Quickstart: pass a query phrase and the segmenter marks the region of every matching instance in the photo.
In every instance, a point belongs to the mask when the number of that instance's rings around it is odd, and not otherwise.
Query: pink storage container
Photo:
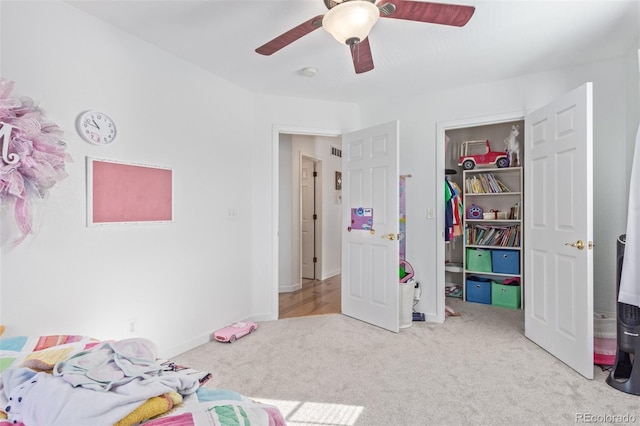
[[[594,364],[601,365],[613,365],[615,361],[617,347],[616,314],[608,312],[596,311],[594,314]]]

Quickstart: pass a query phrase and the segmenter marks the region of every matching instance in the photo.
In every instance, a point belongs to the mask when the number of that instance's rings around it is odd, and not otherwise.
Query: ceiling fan
[[[374,68],[368,37],[370,31],[379,18],[392,18],[461,27],[465,25],[473,15],[475,8],[471,6],[404,0],[367,0],[323,0],[329,10],[326,14],[316,16],[306,21],[259,47],[254,51],[263,55],[270,55],[317,29],[322,27],[330,33],[336,40],[349,46],[356,73],[364,73]]]

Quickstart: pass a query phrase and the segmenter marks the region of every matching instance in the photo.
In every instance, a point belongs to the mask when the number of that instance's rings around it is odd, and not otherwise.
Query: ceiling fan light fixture
[[[324,15],[322,23],[323,28],[342,44],[347,44],[351,45],[364,40],[380,17],[379,9],[370,1],[362,0],[350,0],[333,7]]]

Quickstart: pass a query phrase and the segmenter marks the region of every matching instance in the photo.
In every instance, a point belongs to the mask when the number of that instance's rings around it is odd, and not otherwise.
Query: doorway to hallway
[[[336,136],[328,136],[308,134],[286,134],[279,131],[278,152],[278,203],[278,211],[276,215],[278,222],[278,297],[274,299],[279,305],[280,295],[284,293],[302,293],[310,287],[321,288],[316,280],[324,280],[340,274],[341,263],[341,191],[337,180],[342,164],[340,139]],[[275,312],[282,312],[277,306]]]

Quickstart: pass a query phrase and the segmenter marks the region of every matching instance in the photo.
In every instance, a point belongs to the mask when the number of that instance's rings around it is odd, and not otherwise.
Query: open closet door
[[[524,231],[525,335],[530,339],[587,378],[593,379],[593,220],[592,191],[593,185],[592,162],[592,84],[588,83],[561,98],[525,117],[525,202]]]
[[[394,332],[399,332],[399,245],[398,241],[399,221],[399,165],[398,152],[399,138],[398,121],[342,135],[343,164],[342,182],[342,313]]]

